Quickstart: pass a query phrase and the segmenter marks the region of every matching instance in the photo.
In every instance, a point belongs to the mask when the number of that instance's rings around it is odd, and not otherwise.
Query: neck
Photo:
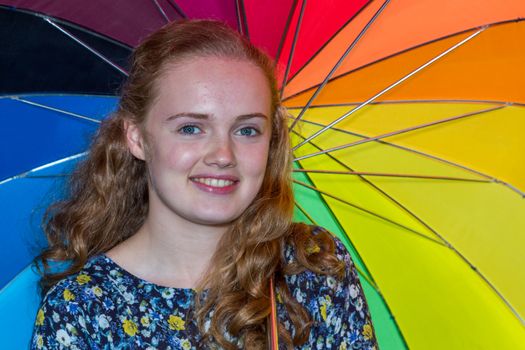
[[[172,215],[161,217],[159,210],[151,211],[143,225],[136,234],[107,253],[112,258],[124,268],[141,278],[159,285],[180,288],[195,288],[208,270],[209,263],[216,249],[218,242],[229,226],[212,226],[196,224]]]

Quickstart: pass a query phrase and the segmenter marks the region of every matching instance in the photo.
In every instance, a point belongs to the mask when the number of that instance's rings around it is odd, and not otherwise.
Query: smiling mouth
[[[236,181],[229,180],[225,179],[207,178],[192,178],[191,180],[195,182],[203,184],[207,186],[219,188],[223,188],[228,187],[233,185]]]

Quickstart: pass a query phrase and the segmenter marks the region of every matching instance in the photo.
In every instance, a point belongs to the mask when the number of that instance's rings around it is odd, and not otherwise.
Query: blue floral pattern
[[[47,293],[37,314],[30,349],[201,349],[199,342],[201,338],[195,321],[191,316],[195,293],[193,289],[172,288],[160,286],[141,279],[126,271],[104,254],[91,257],[81,271],[62,280]],[[354,264],[342,243],[334,237],[336,244],[336,254],[346,265],[345,279],[339,280],[333,277],[318,275],[308,270],[299,274],[285,277],[290,291],[312,316],[313,323],[308,341],[297,349],[361,349],[374,350],[378,348],[369,312]],[[280,322],[294,335],[294,328],[278,295],[277,311]],[[294,259],[293,248],[289,246],[285,250],[285,257],[289,262]]]

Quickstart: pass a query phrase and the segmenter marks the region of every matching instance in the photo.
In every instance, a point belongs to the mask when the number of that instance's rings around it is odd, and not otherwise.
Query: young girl
[[[39,349],[200,349],[205,348],[244,349],[267,349],[271,347],[268,335],[277,324],[279,348],[316,349],[376,349],[377,345],[368,309],[354,265],[341,242],[320,228],[292,222],[293,198],[291,183],[291,161],[286,114],[280,103],[272,61],[237,33],[221,23],[210,21],[173,22],[149,36],[134,52],[129,79],[124,87],[117,112],[102,123],[88,156],[72,176],[69,198],[49,209],[45,227],[50,246],[35,260],[43,271],[41,285],[45,296],[37,315],[31,347]],[[268,322],[275,304],[277,322]],[[66,266],[57,272],[56,262]]]

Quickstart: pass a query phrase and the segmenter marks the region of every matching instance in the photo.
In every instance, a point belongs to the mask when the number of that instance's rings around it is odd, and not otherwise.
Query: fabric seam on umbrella
[[[60,159],[49,163],[44,164],[25,172],[16,175],[5,179],[0,181],[0,185],[2,185],[8,182],[18,179],[24,178],[31,174],[31,173],[45,169],[52,166],[56,165],[87,155],[87,152],[83,152],[77,154]]]
[[[9,99],[16,101],[18,101],[29,105],[56,112],[70,116],[98,124],[102,123],[101,122],[101,121],[75,113],[49,106],[35,102],[27,100],[24,99],[17,96],[10,96]]]
[[[516,102],[510,101],[486,100],[482,100],[466,99],[462,100],[458,99],[416,99],[410,100],[406,99],[404,100],[390,100],[374,101],[369,103],[369,105],[394,104],[421,103],[478,103],[495,104],[499,104],[509,106],[514,106],[525,107],[525,103]],[[357,106],[363,102],[350,102],[348,103],[331,103],[314,105],[309,107],[309,109],[332,107]],[[300,109],[303,107],[300,105],[298,106],[287,106],[287,110]]]
[[[174,2],[176,1],[170,0],[166,0],[171,7],[177,12],[178,12],[179,15],[184,18],[188,18],[188,17],[179,5]]]
[[[311,104],[319,94],[326,85],[330,79],[337,70],[341,65],[348,55],[353,49],[364,35],[369,28],[375,21],[379,15],[383,12],[390,0],[386,0],[383,4],[365,26],[358,35],[347,48],[343,54],[332,68],[321,84],[317,88],[313,95],[309,99],[306,104],[301,110],[299,114],[295,119],[289,128],[290,130],[293,129],[298,121],[301,120],[304,114],[309,108]]]
[[[344,73],[334,78],[332,81],[335,81],[339,79],[354,73],[365,68],[373,65],[378,63],[403,54],[407,52],[424,46],[430,44],[449,38],[473,31],[482,28],[486,28],[513,23],[520,22],[525,20],[525,18],[518,18],[496,22],[491,23],[480,26],[473,27],[457,32],[434,39],[428,41],[402,50],[376,60],[355,68]],[[299,91],[283,99],[285,101],[292,99],[306,92],[314,89],[314,88],[320,84],[315,84],[307,88]],[[289,82],[290,82],[294,79],[292,78]]]
[[[292,21],[298,1],[299,0],[293,0],[292,7],[291,5],[290,9],[286,23],[283,29],[283,30],[277,51],[275,59],[275,62],[278,62],[283,49],[286,37],[290,28],[290,25]]]
[[[369,176],[390,177],[413,178],[421,179],[442,180],[460,181],[471,182],[483,182],[487,183],[492,181],[485,179],[473,179],[453,177],[443,176],[439,176],[411,174],[382,173],[374,172],[367,172],[345,171],[325,170],[303,169],[293,169],[293,172],[304,173],[314,173],[332,175],[360,175]]]
[[[62,33],[82,46],[93,54],[101,59],[115,69],[127,77],[128,73],[123,69],[96,50],[92,48],[81,40],[66,30],[56,23],[49,17],[44,17],[45,22],[46,21]]]
[[[432,159],[437,160],[446,164],[454,166],[465,170],[486,178],[490,180],[495,183],[501,184],[508,188],[522,197],[525,198],[525,192],[502,180],[476,170],[465,166],[434,155],[405,146],[400,145],[392,143],[387,141],[381,140],[376,140],[376,142],[382,143],[387,145],[405,150]],[[363,137],[364,139],[365,136],[346,130],[337,128],[330,128],[335,131],[348,134],[354,136]],[[301,122],[311,124],[318,126],[323,126],[323,124],[311,121],[302,120]],[[292,131],[304,139],[306,137],[302,136],[295,131]],[[321,149],[320,147],[317,148]]]
[[[446,55],[464,44],[478,35],[487,28],[481,28],[476,32],[451,47],[432,59],[411,72],[370,98],[366,101],[341,116],[332,122],[322,129],[310,136],[299,144],[294,146],[293,150],[295,150],[303,145],[307,142],[315,138],[326,131],[328,129],[350,116],[364,107],[374,100],[403,82]]]
[[[400,135],[408,132],[417,130],[457,120],[464,118],[470,117],[494,111],[504,108],[507,105],[504,105],[467,113],[460,115],[439,120],[414,126],[407,128],[390,132],[383,134],[371,137],[366,137],[363,139],[346,144],[341,145],[330,148],[317,152],[301,156],[294,159],[295,160],[301,160],[313,157],[319,155],[340,150],[351,147],[385,138]]]
[[[158,0],[152,0],[154,3],[156,7],[163,17],[168,24],[170,21],[170,20],[166,13],[163,9],[158,2]]]
[[[283,79],[280,92],[280,98],[282,99],[288,76],[291,66],[293,59],[295,49],[298,39],[300,28],[301,27],[306,5],[307,0],[303,0],[303,3],[302,3],[298,20],[295,30],[291,48],[290,51]]]

